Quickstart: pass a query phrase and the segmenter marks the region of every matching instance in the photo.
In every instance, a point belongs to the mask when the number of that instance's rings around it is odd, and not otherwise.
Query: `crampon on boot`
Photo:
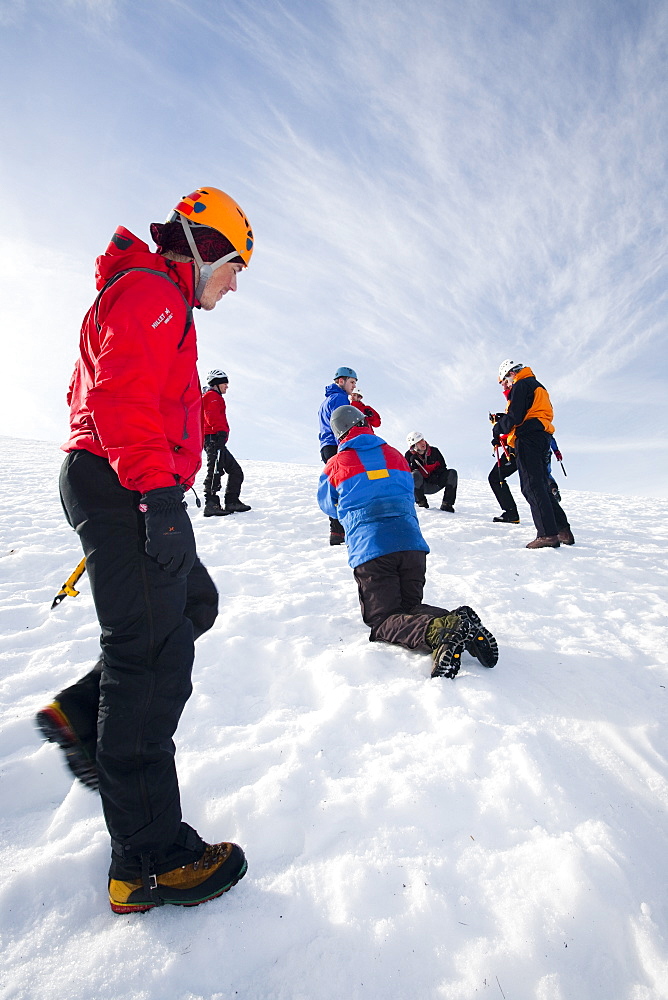
[[[468,606],[460,606],[453,612],[469,623],[471,629],[469,637],[466,641],[465,648],[470,655],[476,658],[484,666],[489,668],[494,667],[498,660],[498,644],[492,633],[484,627],[477,613]]]
[[[455,612],[450,612],[446,616],[433,619],[427,629],[426,640],[432,651],[433,666],[431,674],[432,678],[442,676],[449,678],[454,678],[460,669],[461,655],[465,648],[470,634],[470,626],[468,621]]]

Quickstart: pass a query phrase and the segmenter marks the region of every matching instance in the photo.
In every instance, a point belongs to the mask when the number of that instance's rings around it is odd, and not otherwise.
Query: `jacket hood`
[[[531,368],[526,366],[516,374],[515,378],[515,382],[528,377],[535,377],[533,372]]]
[[[333,382],[325,387],[324,393],[326,397],[330,397],[337,394],[343,394],[348,400],[348,395],[337,383]]]
[[[339,451],[344,450],[349,447],[353,447],[357,450],[367,450],[387,444],[384,440],[374,434],[372,429],[367,427],[360,427],[351,429],[346,440],[339,444]]]
[[[113,277],[119,272],[132,268],[146,268],[166,274],[177,284],[190,303],[195,304],[194,295],[194,268],[192,262],[180,263],[169,261],[160,254],[152,252],[147,244],[124,227],[120,225],[113,235],[104,253],[97,258],[95,270],[95,282],[98,291]]]

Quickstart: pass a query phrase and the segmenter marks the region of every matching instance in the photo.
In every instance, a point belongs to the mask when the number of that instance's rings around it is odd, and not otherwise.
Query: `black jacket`
[[[411,471],[418,471],[427,478],[442,471],[447,470],[447,466],[440,450],[433,446],[428,445],[426,451],[423,456],[419,456],[412,448],[405,453],[405,457]],[[436,468],[426,469],[428,467],[436,465]]]

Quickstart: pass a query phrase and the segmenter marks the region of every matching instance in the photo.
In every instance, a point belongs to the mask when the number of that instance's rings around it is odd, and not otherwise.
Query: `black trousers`
[[[321,450],[321,459],[325,464],[331,457],[337,453],[338,449],[336,445],[324,445]],[[330,531],[344,535],[344,528],[338,520],[330,517]]]
[[[426,642],[426,631],[433,618],[449,614],[447,609],[422,603],[426,569],[426,553],[419,551],[403,551],[382,556],[364,563],[354,568],[353,573],[357,583],[362,616],[365,624],[371,628],[370,641],[383,641],[414,650],[429,652],[430,648]]]
[[[488,482],[502,510],[515,516],[519,517],[515,500],[505,480],[517,471],[517,463],[513,453],[508,458],[504,453],[500,458],[499,463],[494,465],[488,476]]]
[[[60,473],[61,498],[68,521],[80,536],[101,633],[101,658],[90,673],[57,696],[81,737],[90,739],[96,730],[96,760],[103,811],[112,842],[111,877],[134,878],[141,874],[142,860],[150,856],[157,874],[193,860],[194,832],[182,822],[173,738],[183,709],[192,689],[191,674],[194,655],[194,636],[209,629],[217,616],[217,591],[208,573],[198,559],[187,579],[176,578],[162,570],[144,551],[145,535],[144,516],[138,511],[139,493],[123,488],[107,460],[83,451],[69,453]]]
[[[433,494],[444,488],[443,503],[453,506],[456,500],[458,481],[458,474],[456,470],[450,469],[441,469],[426,478],[417,470],[412,473],[416,493]]]
[[[505,480],[517,471],[516,455],[512,451],[509,457],[504,454],[500,456],[499,462],[494,465],[488,476],[488,482],[502,510],[515,516],[519,517],[515,500]],[[558,491],[558,486],[551,474],[550,467],[551,447],[548,451],[546,470],[548,475],[548,482],[551,492]]]
[[[551,491],[547,467],[550,455],[550,435],[545,431],[532,431],[516,435],[515,451],[522,493],[529,504],[538,536],[552,536],[570,527],[566,515]]]
[[[221,488],[223,475],[227,474],[228,478],[224,498],[224,503],[239,500],[244,477],[242,468],[226,446],[228,436],[227,432],[219,432],[215,434],[207,434],[204,438],[204,446],[207,462],[207,469],[204,484],[205,497],[217,495]]]

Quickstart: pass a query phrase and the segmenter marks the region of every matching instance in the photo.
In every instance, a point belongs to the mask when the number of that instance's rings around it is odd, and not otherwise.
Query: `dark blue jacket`
[[[339,520],[345,529],[349,563],[352,568],[380,556],[399,551],[430,551],[421,533],[415,509],[413,477],[402,454],[374,434],[368,427],[353,429],[336,454],[326,464],[319,483],[318,502],[324,513]]]
[[[336,438],[331,429],[330,422],[332,412],[337,408],[344,405],[349,405],[349,398],[346,392],[335,382],[325,387],[325,398],[320,407],[319,414],[319,437],[321,449],[328,445],[336,446],[337,442]]]

